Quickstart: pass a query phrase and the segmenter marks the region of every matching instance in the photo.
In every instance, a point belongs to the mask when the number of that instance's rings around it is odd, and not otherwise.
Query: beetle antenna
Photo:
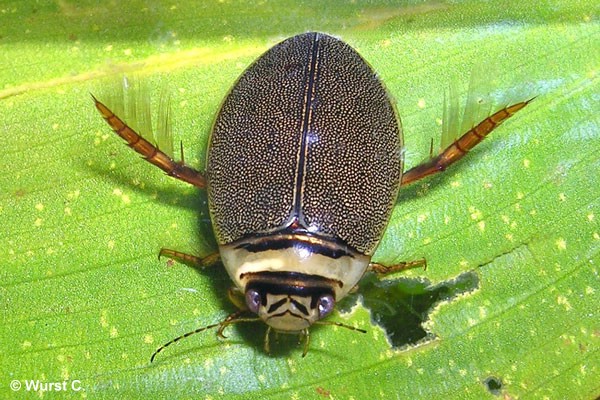
[[[342,327],[353,331],[357,331],[363,333],[368,332],[364,329],[358,328],[351,325],[344,324],[340,322],[334,321],[315,321],[314,324],[325,325],[330,325]]]
[[[229,315],[226,319],[218,323],[217,323],[202,327],[186,333],[180,336],[175,338],[159,347],[151,356],[150,363],[152,363],[156,356],[161,352],[167,347],[183,339],[195,334],[211,329],[218,327],[217,335],[222,338],[227,338],[223,334],[223,330],[229,325],[241,322],[254,322],[260,320],[260,318],[238,318],[244,310],[242,310]]]

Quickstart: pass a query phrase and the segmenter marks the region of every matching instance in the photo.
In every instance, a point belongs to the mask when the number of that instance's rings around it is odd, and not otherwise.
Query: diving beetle
[[[212,126],[205,172],[175,160],[138,134],[95,97],[95,106],[115,132],[148,161],[162,169],[168,175],[207,190],[210,215],[220,254],[202,258],[163,248],[160,254],[202,265],[215,263],[219,256],[234,284],[228,295],[239,310],[218,323],[200,328],[174,339],[157,349],[150,361],[166,347],[189,335],[214,327],[222,338],[225,327],[236,322],[262,320],[268,325],[263,346],[268,353],[270,331],[298,334],[304,338],[303,357],[308,351],[310,326],[314,324],[331,324],[364,331],[338,322],[323,321],[332,311],[337,303],[353,289],[368,270],[383,274],[423,264],[424,261],[386,266],[371,261],[392,212],[400,187],[441,171],[462,157],[503,121],[527,105],[528,101],[515,104],[493,114],[465,133],[439,154],[422,164],[403,173],[403,149],[401,125],[388,93],[369,64],[349,45],[329,35],[313,32],[296,35],[274,46],[247,68],[226,96]]]

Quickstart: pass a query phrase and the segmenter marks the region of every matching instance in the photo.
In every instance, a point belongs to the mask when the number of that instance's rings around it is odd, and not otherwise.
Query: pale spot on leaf
[[[479,221],[477,225],[479,230],[482,232],[486,231],[485,230],[485,221]]]
[[[557,297],[557,303],[564,306],[566,311],[571,311],[572,309],[572,307],[568,300],[565,296],[560,295],[560,296]]]
[[[62,366],[61,369],[61,377],[64,381],[68,381],[70,378],[70,373],[68,368],[64,366]]]
[[[478,220],[482,218],[482,214],[480,210],[479,210],[473,206],[470,206],[469,209],[471,219],[476,220]]]
[[[383,47],[389,47],[391,44],[392,43],[390,39],[385,39],[381,41],[380,44]]]
[[[588,295],[594,294],[595,293],[595,289],[593,287],[589,286],[587,286],[585,290],[585,294]]]
[[[559,200],[562,201],[566,201],[566,197],[565,193],[560,193],[559,196]]]
[[[487,309],[484,307],[479,307],[479,315],[482,319],[487,317]]]
[[[102,327],[103,328],[108,328],[109,324],[108,323],[107,312],[106,310],[102,310],[101,312],[100,319],[100,324]]]

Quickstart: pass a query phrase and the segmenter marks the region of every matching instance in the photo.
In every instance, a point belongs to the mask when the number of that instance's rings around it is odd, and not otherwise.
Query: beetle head
[[[319,276],[290,272],[280,272],[268,271],[248,274],[248,282],[244,297],[237,288],[233,288],[229,294],[232,301],[241,309],[231,314],[221,322],[205,326],[184,334],[168,342],[157,349],[151,358],[151,363],[157,354],[166,348],[182,339],[209,329],[217,328],[217,335],[224,338],[223,330],[231,324],[261,320],[268,325],[264,343],[265,351],[269,354],[269,335],[272,330],[285,333],[300,334],[304,339],[304,346],[303,357],[307,354],[309,342],[309,327],[314,324],[333,325],[364,333],[365,330],[334,321],[321,321],[332,312],[335,306],[335,281]],[[243,316],[246,309],[259,316],[249,318]],[[246,308],[243,307],[242,297],[245,298]]]
[[[246,291],[245,296],[246,305],[250,311],[258,315],[264,322],[277,331],[292,333],[299,333],[305,330],[314,323],[330,314],[334,310],[335,302],[333,291],[326,288],[311,288],[283,285],[250,285]]]

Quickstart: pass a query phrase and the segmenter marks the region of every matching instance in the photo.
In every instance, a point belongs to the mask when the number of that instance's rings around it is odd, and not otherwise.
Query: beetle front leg
[[[231,302],[240,310],[244,311],[248,310],[248,308],[246,304],[245,297],[244,293],[241,291],[236,287],[231,287],[228,291],[228,297]]]
[[[426,269],[427,265],[426,261],[423,257],[423,259],[407,262],[403,262],[396,264],[387,266],[382,264],[376,263],[370,263],[368,269],[368,270],[373,272],[380,276],[389,275],[387,274],[403,271],[410,269],[417,268],[421,268]]]

